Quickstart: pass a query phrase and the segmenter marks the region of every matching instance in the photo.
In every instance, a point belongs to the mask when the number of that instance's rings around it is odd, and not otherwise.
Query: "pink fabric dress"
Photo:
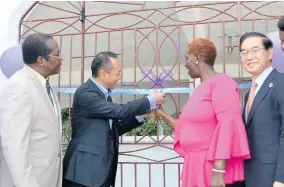
[[[180,116],[176,123],[174,141],[174,149],[184,160],[183,169],[181,178],[182,182],[182,187],[209,187],[212,179],[212,170],[215,159],[228,159],[226,168],[225,179],[226,184],[231,184],[235,182],[244,180],[244,159],[249,159],[250,155],[246,133],[241,114],[242,113],[238,85],[232,78],[224,74],[216,74],[215,76],[203,82],[197,87],[184,107]]]

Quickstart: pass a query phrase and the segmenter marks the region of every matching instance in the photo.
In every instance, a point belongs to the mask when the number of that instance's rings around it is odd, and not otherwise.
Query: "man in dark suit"
[[[279,35],[281,42],[281,47],[284,52],[284,16],[281,16],[279,20],[278,19],[278,24],[277,24],[279,31]]]
[[[149,113],[159,105],[165,102],[165,94],[159,93],[153,93],[146,97],[128,103],[123,105],[112,103],[112,99],[109,94],[115,87],[120,78],[121,70],[121,66],[116,54],[112,52],[101,52],[95,56],[91,66],[92,72],[92,77],[84,84],[77,89],[74,98],[71,118],[72,132],[72,138],[65,154],[63,164],[63,187],[106,187],[115,186],[115,180],[117,168],[119,149],[119,136],[137,127],[142,124],[143,119],[140,115]]]
[[[243,113],[243,117],[245,122],[251,154],[251,160],[245,160],[245,179],[246,187],[284,187],[284,85],[284,74],[280,73],[270,65],[273,53],[273,45],[271,40],[263,34],[255,32],[251,32],[249,33],[245,33],[240,39],[240,53],[242,63],[246,71],[252,75],[252,86],[245,98],[245,105]]]

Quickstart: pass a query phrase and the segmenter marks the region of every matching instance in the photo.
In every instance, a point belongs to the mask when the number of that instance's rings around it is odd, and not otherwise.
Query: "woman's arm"
[[[217,160],[217,158],[214,162],[212,178],[211,182],[211,186],[214,187],[225,187],[226,184],[225,183],[224,174],[225,176],[226,163],[227,165],[227,160]]]
[[[227,160],[215,160],[214,163],[214,169],[219,170],[225,170],[226,168]]]
[[[176,121],[177,120],[170,115],[168,114],[163,110],[161,109],[157,109],[156,111],[158,115],[159,116],[164,119],[171,128],[175,129]]]

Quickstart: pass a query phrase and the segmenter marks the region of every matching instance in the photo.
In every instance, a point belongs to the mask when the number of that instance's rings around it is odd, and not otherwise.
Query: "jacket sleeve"
[[[284,89],[283,85],[284,79],[284,74],[280,74],[277,78],[276,87],[277,97],[279,109],[280,119],[281,117],[280,132],[279,144],[278,155],[277,166],[275,176],[275,181],[279,182],[284,183],[284,142]]]
[[[136,117],[129,117],[128,119],[124,120],[118,122],[118,124],[117,128],[119,136],[123,135],[123,134],[132,130],[143,124],[143,121],[141,122],[138,121]]]
[[[98,93],[94,92],[90,90],[81,90],[83,91],[77,93],[77,97],[79,97],[79,104],[82,111],[82,115],[84,115],[87,117],[95,118],[110,119],[118,119],[123,120],[129,117],[133,117],[137,115],[141,115],[150,112],[150,105],[149,101],[146,97],[138,100],[132,101],[126,104],[118,104],[112,103],[108,101]]]
[[[31,135],[32,113],[33,107],[30,101],[32,99],[28,89],[26,89],[23,85],[19,85],[13,84],[6,87],[1,91],[0,101],[1,137],[1,143],[3,151],[4,156],[7,163],[12,180],[15,186],[20,187],[39,187],[38,183],[32,171],[32,163],[28,150]]]

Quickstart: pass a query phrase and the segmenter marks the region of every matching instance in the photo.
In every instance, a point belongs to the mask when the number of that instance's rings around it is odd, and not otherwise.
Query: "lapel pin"
[[[273,87],[273,83],[269,83],[269,86],[270,88]]]

